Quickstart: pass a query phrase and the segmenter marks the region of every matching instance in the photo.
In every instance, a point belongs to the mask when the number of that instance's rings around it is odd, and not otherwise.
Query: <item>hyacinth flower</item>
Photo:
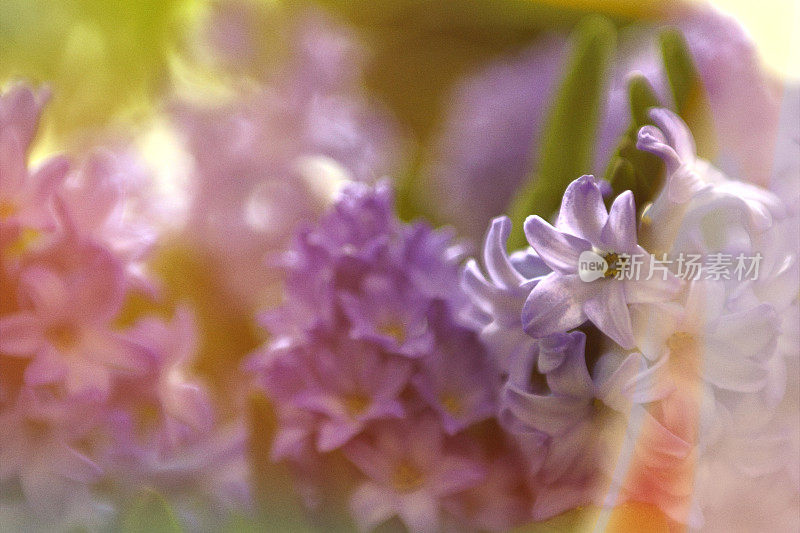
[[[498,217],[492,221],[486,236],[483,252],[483,260],[488,272],[488,280],[482,272],[476,260],[469,258],[462,273],[462,284],[466,293],[471,297],[473,304],[467,313],[470,321],[480,328],[482,340],[492,353],[497,365],[507,373],[521,358],[525,358],[535,347],[535,341],[520,328],[520,311],[532,287],[552,271],[531,248],[514,252],[509,256],[505,249],[512,223],[507,217]]]
[[[91,501],[90,484],[99,481],[103,472],[102,468],[77,446],[77,442],[87,435],[97,414],[87,402],[69,404],[62,401],[51,392],[24,387],[13,402],[3,402],[0,418],[5,429],[1,438],[0,457],[3,461],[0,470],[0,483],[12,488],[16,478],[21,489],[23,506],[34,516],[42,516],[44,520],[56,521],[69,514],[72,507]],[[9,503],[4,498],[0,503],[0,509]],[[76,407],[84,408],[82,414]],[[7,493],[14,494],[10,488]]]
[[[43,266],[31,266],[22,273],[19,282],[19,297],[21,304],[19,312],[0,318],[0,350],[9,355],[32,358],[24,373],[26,384],[33,386],[63,382],[70,393],[77,394],[89,392],[107,396],[111,386],[112,372],[141,373],[144,367],[143,350],[111,329],[110,322],[120,311],[123,294],[121,265],[103,249],[86,244],[86,249],[76,254],[83,262],[77,272],[58,272]]]
[[[481,347],[475,345],[474,332],[466,328],[452,328],[447,311],[441,304],[436,304],[429,315],[431,328],[437,337],[435,351],[421,361],[420,367],[411,380],[417,392],[436,412],[446,433],[453,435],[472,425],[495,416],[496,412],[495,391],[498,385],[498,379],[496,367]]]
[[[207,391],[203,384],[192,380],[189,366],[197,349],[197,328],[192,312],[186,306],[177,309],[171,322],[147,316],[135,322],[128,333],[131,340],[145,349],[146,361],[143,373],[147,379],[140,379],[135,376],[124,380],[120,385],[113,401],[122,403],[136,398],[127,408],[136,410],[138,404],[145,407],[149,426],[160,420],[163,425],[158,437],[164,439],[164,443],[159,447],[175,445],[194,433],[202,434],[211,431],[214,423],[213,408]]]
[[[352,333],[355,338],[369,340],[378,344],[387,351],[411,357],[420,357],[430,352],[433,346],[433,337],[427,322],[427,300],[420,299],[394,278],[371,277],[362,281],[362,293],[357,298],[347,294],[342,294],[342,305],[346,314],[352,325]]]
[[[3,230],[0,244],[6,247],[12,246],[16,241],[28,239],[39,230],[53,227],[55,223],[50,212],[41,208],[42,202],[46,201],[65,178],[69,165],[66,158],[59,156],[51,157],[32,169],[27,167],[27,158],[34,135],[37,129],[42,108],[50,97],[47,90],[34,91],[23,84],[17,84],[6,90],[0,97],[0,221]]]
[[[172,322],[142,309],[132,327],[125,322],[126,304],[134,292],[156,299],[156,280],[142,268],[156,232],[146,217],[130,220],[117,215],[132,216],[130,192],[140,183],[142,167],[131,157],[99,151],[74,173],[69,173],[63,156],[51,158],[42,171],[30,172],[25,162],[43,103],[32,89],[17,85],[0,96],[2,135],[14,142],[0,143],[2,169],[3,199],[10,207],[0,221],[3,237],[0,270],[0,418],[9,428],[0,439],[0,528],[29,530],[104,529],[115,528],[141,490],[157,486],[176,508],[187,526],[197,514],[180,505],[183,497],[195,502],[207,497],[218,503],[202,511],[208,522],[246,504],[248,486],[245,479],[243,428],[234,421],[217,420],[205,385],[195,379],[190,368],[196,356],[196,334],[189,311],[180,308]]]
[[[332,208],[318,223],[300,231],[281,263],[287,268],[287,300],[278,308],[265,314],[262,321],[272,338],[247,364],[274,403],[279,422],[272,448],[273,458],[285,458],[313,486],[325,485],[313,472],[329,461],[333,449],[341,449],[361,474],[351,481],[358,488],[350,496],[352,516],[360,526],[368,530],[396,514],[411,531],[432,531],[449,522],[468,528],[486,520],[509,528],[529,516],[531,493],[526,476],[506,487],[509,504],[520,504],[515,513],[501,520],[489,507],[471,514],[465,505],[499,481],[486,476],[484,461],[520,461],[515,442],[500,447],[496,425],[497,395],[501,374],[470,322],[460,320],[467,311],[467,296],[458,289],[460,247],[452,243],[449,232],[435,231],[421,223],[406,226],[394,216],[392,190],[385,181],[375,186],[352,184],[345,188]],[[412,436],[416,432],[413,454],[427,454],[406,458],[396,444]]]
[[[540,479],[533,514],[541,518],[590,500],[607,507],[635,501],[652,504],[673,522],[696,528],[715,527],[721,511],[741,496],[731,493],[729,502],[714,494],[712,473],[730,469],[730,480],[757,487],[760,475],[774,480],[773,494],[788,506],[793,499],[789,472],[799,453],[777,453],[778,448],[797,450],[796,423],[784,414],[797,409],[796,376],[787,377],[795,357],[776,349],[780,339],[796,353],[796,334],[780,334],[779,308],[786,317],[795,306],[785,295],[797,293],[797,254],[779,233],[792,228],[787,208],[771,191],[731,179],[696,155],[693,138],[683,121],[665,109],[651,109],[653,124],[639,130],[639,147],[664,159],[667,176],[663,188],[640,218],[635,211],[630,192],[621,192],[606,210],[602,190],[594,178],[585,176],[569,184],[553,226],[538,217],[528,217],[525,230],[530,247],[508,254],[505,250],[509,221],[500,217],[491,223],[484,247],[487,278],[474,260],[466,263],[461,280],[475,307],[466,315],[485,332],[508,331],[503,337],[514,341],[488,343],[499,361],[509,361],[500,420],[528,452],[530,470]],[[649,252],[763,254],[765,269],[752,279],[739,280],[724,275],[718,280],[681,282],[687,275],[663,255],[664,273],[649,277],[656,285],[644,288],[642,299],[602,298],[606,320],[617,320],[617,330],[583,310],[583,304],[598,292],[593,283],[617,281],[615,256],[604,255],[615,246],[644,258],[641,273],[630,279],[645,283],[655,259]],[[591,335],[592,346],[574,350],[572,365],[558,356],[561,336],[583,338],[577,327],[590,331],[595,327],[602,335]],[[607,275],[582,281],[578,267],[580,254],[586,251],[603,258]],[[526,256],[545,263],[546,268],[525,273],[518,258]],[[742,459],[755,442],[759,443],[759,459],[748,469]],[[562,321],[547,329],[537,313]],[[565,285],[543,295],[556,279]],[[710,275],[704,264],[699,276]],[[626,356],[619,347],[637,352]]]
[[[697,157],[694,139],[686,124],[672,111],[660,108],[650,110],[650,116],[655,125],[642,127],[638,135],[637,147],[658,156],[664,160],[667,176],[664,189],[647,212],[643,238],[652,249],[665,254],[674,251],[709,253],[714,252],[754,252],[761,244],[759,237],[776,222],[786,216],[786,207],[773,193],[748,183],[731,179],[707,162]],[[719,225],[711,227],[701,225],[701,220],[714,220]],[[682,229],[681,224],[688,226]]]
[[[635,319],[637,344],[648,359],[655,361],[665,357],[673,371],[684,378],[699,379],[709,382],[719,389],[740,392],[758,392],[766,386],[768,375],[766,363],[775,349],[778,330],[777,316],[773,307],[765,303],[745,310],[733,312],[725,311],[725,292],[720,283],[699,281],[691,283],[683,305],[669,304],[660,306],[657,311],[646,309],[638,313]]]
[[[114,148],[110,149],[98,149],[89,154],[81,164],[66,176],[63,186],[58,195],[60,204],[69,217],[69,221],[75,232],[106,244],[124,261],[126,282],[131,284],[133,288],[155,293],[154,281],[146,276],[143,262],[160,236],[147,209],[141,205],[149,201],[149,197],[144,190],[150,182],[150,177],[143,163],[131,149]]]
[[[370,421],[391,418],[403,418],[405,411],[399,396],[407,384],[411,371],[410,363],[401,359],[387,359],[378,346],[365,342],[346,339],[329,347],[322,343],[320,348],[304,355],[307,366],[315,371],[312,375],[305,376],[304,386],[296,391],[289,403],[299,410],[304,410],[316,414],[314,425],[319,427],[317,449],[321,452],[328,452],[341,446],[363,430]]]
[[[593,177],[584,176],[572,182],[565,193],[555,228],[538,216],[530,216],[525,223],[525,234],[531,246],[539,256],[553,271],[533,287],[524,305],[522,313],[523,329],[534,338],[540,338],[577,327],[588,319],[623,348],[630,349],[635,346],[627,305],[668,301],[680,288],[680,281],[672,276],[664,277],[656,276],[651,279],[616,279],[621,255],[644,261],[644,268],[648,269],[652,258],[637,242],[636,215],[633,196],[629,191],[618,196],[607,211],[602,198],[601,190]],[[578,271],[580,258],[583,252],[592,252],[606,261],[607,267],[599,278],[591,281],[583,281]]]
[[[457,453],[447,452],[441,425],[432,418],[420,417],[393,423],[387,423],[375,430],[374,443],[362,437],[346,446],[345,452],[349,458],[368,479],[351,496],[351,506],[357,522],[365,530],[369,530],[396,514],[411,531],[435,532],[440,530],[439,504],[442,499],[476,485],[484,476],[484,466]]]
[[[502,410],[504,422],[513,433],[524,437],[531,433],[545,437],[542,462],[538,460],[534,468],[539,484],[533,515],[538,520],[546,519],[572,507],[596,500],[609,480],[621,444],[626,432],[626,418],[634,411],[644,418],[644,425],[653,440],[636,450],[636,460],[650,464],[687,455],[689,447],[641,409],[643,405],[659,400],[671,393],[671,388],[655,382],[654,377],[657,367],[649,368],[640,354],[623,355],[610,352],[598,359],[590,375],[585,358],[586,337],[581,331],[568,334],[554,335],[539,342],[538,351],[521,364],[509,378],[503,392]]]
[[[669,307],[649,315],[646,321],[653,326],[657,316],[662,316],[659,327],[650,327],[648,335],[638,340],[645,353],[666,352],[665,346],[658,337],[667,331],[683,331],[686,342],[674,345],[699,352],[700,377],[719,388],[758,393],[768,405],[775,406],[785,394],[787,365],[791,365],[794,355],[776,350],[777,339],[782,338],[794,347],[798,344],[780,330],[792,331],[787,321],[796,305],[789,296],[798,290],[797,276],[798,258],[792,235],[797,235],[797,224],[790,214],[790,208],[771,191],[730,178],[696,156],[692,135],[682,120],[667,110],[654,108],[650,113],[655,125],[641,128],[638,145],[664,159],[668,175],[664,189],[644,215],[643,238],[666,252],[673,259],[687,253],[726,254],[732,257],[755,257],[759,260],[756,270],[745,276],[729,274],[710,282],[694,282],[686,298],[683,309]],[[703,271],[697,277],[709,277],[710,265],[702,265]],[[754,331],[751,327],[762,324]]]

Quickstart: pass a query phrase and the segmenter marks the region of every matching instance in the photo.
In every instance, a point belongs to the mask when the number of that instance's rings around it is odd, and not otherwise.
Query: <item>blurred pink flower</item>
[[[348,444],[344,449],[346,455],[368,478],[351,497],[351,509],[358,524],[364,530],[370,530],[394,515],[398,516],[412,532],[438,532],[441,524],[440,510],[444,498],[474,486],[486,475],[485,466],[468,457],[448,451],[440,425],[432,418],[423,417],[418,419],[389,422],[374,426],[374,442],[370,444],[366,438],[360,438]]]

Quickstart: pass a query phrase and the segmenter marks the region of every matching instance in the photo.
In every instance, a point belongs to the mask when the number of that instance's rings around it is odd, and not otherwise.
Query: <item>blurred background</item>
[[[55,95],[42,138],[51,141],[87,128],[142,121],[155,111],[160,98],[177,87],[189,90],[224,86],[224,72],[197,68],[213,66],[197,47],[199,33],[208,32],[202,38],[214,40],[214,30],[204,26],[220,5],[233,3],[208,0],[3,0],[0,4],[0,79],[21,78],[51,85]],[[680,2],[659,0],[508,0],[500,4],[463,0],[436,3],[419,0],[320,0],[307,2],[272,0],[235,0],[259,17],[247,21],[251,42],[227,43],[232,53],[258,71],[279,60],[285,43],[282,32],[291,17],[309,4],[318,6],[356,28],[369,53],[366,82],[370,92],[385,103],[418,138],[424,140],[440,116],[442,95],[455,79],[502,53],[519,48],[532,41],[543,28],[569,27],[589,11],[605,14],[622,26],[636,20],[662,20],[683,7]],[[776,72],[796,77],[800,74],[797,47],[798,1],[792,0],[719,0],[713,4],[737,17],[756,41],[766,64]]]

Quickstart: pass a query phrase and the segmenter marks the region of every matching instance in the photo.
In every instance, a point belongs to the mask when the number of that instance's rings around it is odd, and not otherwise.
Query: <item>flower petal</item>
[[[727,353],[728,346],[717,346],[712,342],[710,342],[703,370],[703,376],[705,380],[722,389],[738,392],[755,393],[763,389],[767,381],[767,375],[765,367],[748,358],[736,357],[727,358],[714,355]]]
[[[389,481],[391,473],[391,468],[390,459],[383,450],[379,451],[359,439],[357,439],[348,443],[343,449],[345,456],[362,472],[370,478],[380,483]],[[386,432],[382,432],[380,436],[385,436]]]
[[[583,332],[572,332],[570,336],[570,342],[565,346],[566,356],[564,362],[546,375],[547,383],[554,394],[580,398],[585,398],[592,395],[593,391],[592,381],[587,368],[585,356],[585,347],[586,337]]]
[[[633,193],[629,191],[625,191],[617,197],[610,208],[607,222],[601,230],[599,244],[602,249],[618,253],[637,253],[636,212]]]
[[[492,281],[500,287],[508,289],[516,289],[527,280],[512,266],[506,251],[506,245],[511,229],[511,220],[504,216],[493,219],[486,237],[483,253],[485,267]]]
[[[62,278],[50,270],[39,266],[34,266],[24,271],[21,276],[20,286],[20,292],[23,305],[29,305],[35,310],[38,316],[44,319],[59,317],[64,313],[64,308],[68,307],[69,297],[67,285]]]
[[[541,280],[533,289],[524,304],[521,315],[523,330],[534,338],[541,338],[556,333],[561,333],[576,327],[585,322],[587,317],[584,311],[584,304],[591,297],[594,290],[594,283],[583,283],[577,275],[563,276],[556,273],[552,273]]]
[[[565,274],[571,274],[577,272],[579,256],[583,251],[590,250],[592,246],[587,240],[562,232],[555,228],[538,216],[529,216],[525,222],[524,229],[527,240],[544,262],[552,269]]]
[[[353,494],[350,499],[350,506],[353,517],[362,531],[371,531],[378,525],[394,515],[396,511],[392,497],[383,489],[374,483],[368,482],[360,486]]]
[[[435,533],[440,531],[440,521],[438,505],[438,501],[430,494],[425,491],[418,491],[415,493],[410,494],[399,500],[398,514],[410,532],[419,533]]]
[[[693,163],[696,157],[696,146],[691,132],[688,127],[684,122],[677,114],[670,110],[665,108],[654,108],[649,111],[650,117],[658,128],[662,131],[668,144],[673,147],[678,157],[685,163]]]
[[[340,447],[346,443],[361,431],[362,427],[360,423],[345,419],[327,419],[320,425],[317,440],[317,449],[324,454]]]
[[[657,127],[650,125],[645,125],[639,130],[637,138],[637,149],[648,152],[662,159],[666,165],[667,171],[669,175],[674,174],[681,167],[682,162],[680,157],[673,147],[669,145],[663,133]]]
[[[30,313],[23,312],[13,315],[11,315],[0,318],[0,352],[10,355],[24,356],[31,355],[41,348],[45,341],[44,341],[39,322],[36,316]]]
[[[774,308],[769,304],[761,304],[750,309],[722,316],[717,322],[713,330],[713,336],[716,342],[729,348],[725,351],[726,359],[730,359],[734,357],[750,357],[757,358],[771,353],[775,345],[779,331],[779,320]]]
[[[11,131],[3,131],[0,137],[0,198],[15,200],[20,191],[23,186],[27,173],[23,149],[19,140]]]
[[[604,203],[601,191],[593,176],[585,175],[572,182],[565,191],[556,224],[559,229],[583,238],[591,242],[596,242],[600,238],[600,233],[608,218],[608,213]]]
[[[438,463],[437,470],[433,475],[434,479],[431,482],[433,492],[440,497],[444,496],[465,490],[475,486],[487,475],[486,468],[476,462],[463,457],[453,455],[442,458]]]
[[[587,408],[587,401],[577,398],[539,395],[526,392],[515,386],[511,385],[506,387],[503,393],[503,410],[506,410],[528,426],[549,435],[559,435],[579,421]]]
[[[634,349],[635,343],[630,315],[625,298],[624,284],[616,280],[606,280],[601,282],[601,291],[583,304],[583,310],[587,318],[605,334],[625,349]]]
[[[67,375],[68,368],[64,361],[56,354],[49,349],[44,350],[26,367],[24,377],[27,384],[33,386],[55,383],[63,379]]]

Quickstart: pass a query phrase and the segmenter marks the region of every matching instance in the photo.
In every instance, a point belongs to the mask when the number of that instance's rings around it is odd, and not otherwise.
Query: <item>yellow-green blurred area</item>
[[[177,35],[176,17],[184,0],[3,0],[0,4],[0,79],[21,78],[37,83],[45,83],[53,89],[54,97],[47,112],[47,126],[59,134],[90,126],[104,124],[119,113],[129,113],[149,107],[165,78],[165,60],[171,43]]]
[[[103,126],[122,119],[135,121],[148,115],[178,76],[186,78],[185,63],[175,58],[187,52],[198,25],[221,2],[209,0],[1,0],[0,5],[0,81],[19,78],[50,85],[55,95],[46,116],[44,138],[62,142],[88,127]],[[640,19],[658,19],[667,16],[678,4],[662,0],[378,0],[327,0],[305,1],[257,0],[226,0],[245,4],[265,19],[263,24],[252,26],[264,44],[264,53],[252,59],[267,65],[285,49],[280,29],[309,4],[317,4],[340,20],[353,26],[370,53],[366,76],[367,87],[392,110],[415,137],[424,141],[441,109],[441,99],[456,78],[495,55],[525,45],[544,29],[567,28],[589,12],[602,13],[621,25]],[[739,16],[767,54],[768,64],[783,72],[798,72],[790,66],[790,39],[796,28],[795,0],[720,0],[717,4]],[[220,80],[206,74],[194,80],[211,85]]]

